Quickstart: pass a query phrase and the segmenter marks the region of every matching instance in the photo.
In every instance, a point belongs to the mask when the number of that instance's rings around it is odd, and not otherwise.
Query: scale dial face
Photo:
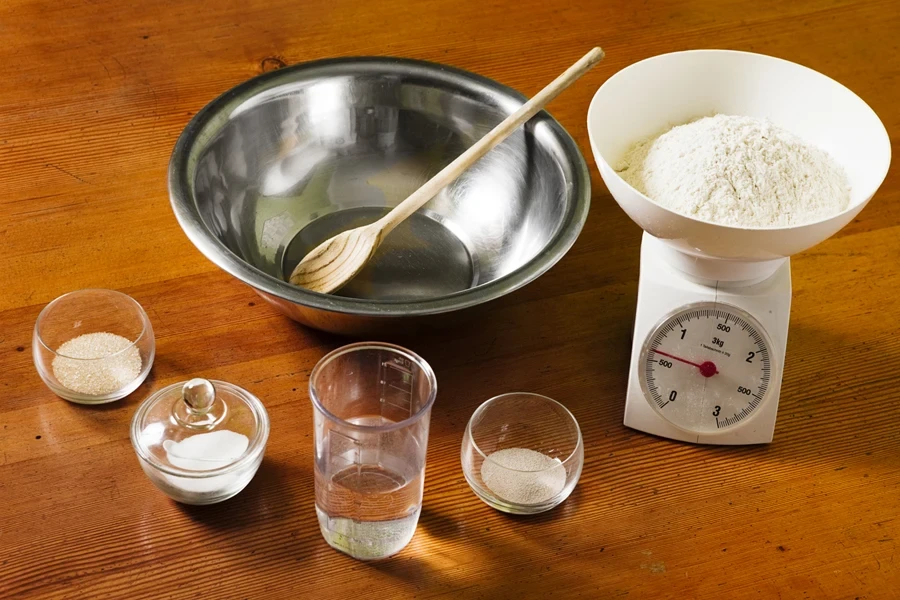
[[[645,397],[656,412],[675,427],[695,434],[714,435],[742,426],[752,418],[765,401],[774,366],[770,351],[771,344],[767,334],[757,320],[744,310],[722,302],[702,302],[684,306],[665,317],[649,334],[643,345],[638,365],[640,382]]]

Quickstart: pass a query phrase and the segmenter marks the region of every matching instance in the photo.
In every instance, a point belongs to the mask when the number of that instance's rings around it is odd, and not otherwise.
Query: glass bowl
[[[483,403],[473,414],[466,428],[461,451],[462,466],[467,482],[479,498],[495,509],[512,514],[537,514],[551,509],[561,503],[571,494],[581,474],[584,458],[581,432],[573,415],[562,404],[539,394],[515,392],[497,396]]]
[[[152,394],[136,411],[131,424],[130,438],[142,470],[157,488],[174,500],[185,504],[202,505],[221,502],[235,496],[249,484],[262,462],[270,429],[270,421],[264,405],[255,395],[233,384],[215,380],[193,379],[187,382],[174,383]],[[205,402],[198,402],[197,389],[209,390]]]
[[[48,304],[39,315],[34,328],[32,350],[35,367],[45,384],[59,397],[72,402],[84,404],[101,404],[118,400],[132,393],[146,378],[152,366],[155,354],[155,339],[149,318],[139,303],[127,295],[117,291],[102,289],[85,289],[62,295]]]

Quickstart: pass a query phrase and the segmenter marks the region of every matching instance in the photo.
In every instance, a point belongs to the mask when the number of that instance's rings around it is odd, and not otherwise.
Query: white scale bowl
[[[825,75],[791,62],[760,54],[723,50],[696,50],[659,55],[633,64],[608,79],[595,94],[588,112],[588,130],[593,153],[603,180],[620,206],[639,226],[677,251],[670,260],[692,264],[691,271],[706,263],[708,269],[722,273],[740,271],[742,266],[762,276],[778,267],[782,259],[812,247],[840,230],[860,212],[883,182],[890,164],[890,142],[886,129],[871,108],[853,92]],[[852,191],[849,208],[831,218],[795,227],[744,228],[714,224],[677,213],[658,205],[626,183],[613,168],[635,142],[655,136],[668,127],[716,113],[764,118],[830,153],[845,168]]]

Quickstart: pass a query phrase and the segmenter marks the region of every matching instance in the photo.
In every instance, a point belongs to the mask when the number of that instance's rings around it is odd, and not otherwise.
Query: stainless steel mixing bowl
[[[368,333],[473,307],[511,292],[537,278],[563,256],[578,236],[589,209],[590,183],[585,162],[571,136],[544,111],[500,145],[388,237],[374,261],[338,295],[319,295],[284,281],[305,252],[339,231],[372,221],[398,203],[525,101],[522,95],[486,78],[442,65],[403,59],[370,57],[326,60],[302,64],[261,75],[227,92],[202,109],[187,126],[176,144],[169,166],[169,190],[175,215],[191,241],[213,262],[248,285],[289,317],[315,328],[346,334]]]

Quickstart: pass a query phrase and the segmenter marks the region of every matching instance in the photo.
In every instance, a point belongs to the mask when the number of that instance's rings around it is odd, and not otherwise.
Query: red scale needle
[[[711,361],[706,361],[702,363],[696,363],[673,355],[657,349],[654,352],[678,361],[697,367],[702,375],[708,378],[718,373],[716,365]]]

